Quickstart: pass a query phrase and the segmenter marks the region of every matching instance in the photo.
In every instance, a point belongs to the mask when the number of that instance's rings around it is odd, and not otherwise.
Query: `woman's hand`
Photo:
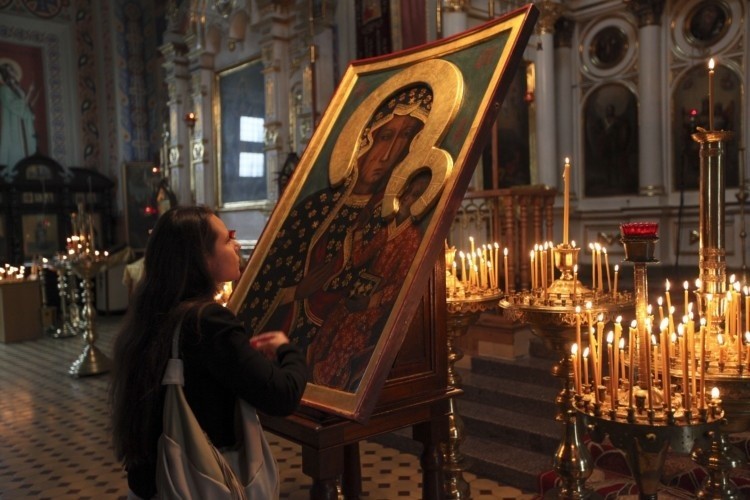
[[[269,359],[272,360],[276,359],[276,352],[278,347],[283,344],[289,343],[289,339],[285,333],[281,331],[273,331],[269,332],[266,332],[253,337],[250,340],[250,346],[260,352]]]

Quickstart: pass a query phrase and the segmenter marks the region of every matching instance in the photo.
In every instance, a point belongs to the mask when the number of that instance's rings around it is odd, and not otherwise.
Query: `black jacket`
[[[184,391],[188,402],[201,426],[217,448],[234,445],[237,441],[234,432],[235,405],[237,396],[244,399],[260,411],[272,415],[288,415],[296,409],[306,385],[307,376],[305,359],[299,350],[288,343],[277,348],[277,361],[269,361],[264,355],[250,347],[248,334],[231,311],[217,304],[211,304],[202,311],[198,328],[187,326],[191,322],[185,322],[181,334],[181,351],[180,356],[183,360],[185,380]],[[140,498],[151,498],[156,494],[155,462],[129,467],[128,472],[128,486]],[[160,414],[154,424],[159,426],[152,435],[160,436],[162,419]],[[154,458],[157,450],[154,442]]]

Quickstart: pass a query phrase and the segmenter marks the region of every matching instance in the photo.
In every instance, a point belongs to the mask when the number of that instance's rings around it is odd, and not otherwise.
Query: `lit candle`
[[[590,352],[590,348],[586,347],[583,351],[583,356],[582,354],[583,361],[582,363],[584,371],[584,384],[588,384],[589,382],[589,377],[588,360]]]
[[[456,261],[452,262],[452,275],[453,273],[452,288],[451,295],[454,296],[456,295],[456,291],[457,271],[457,266]]]
[[[470,244],[470,249],[471,255],[474,255],[475,251],[475,248],[474,239],[471,235],[469,238]]]
[[[508,266],[508,249],[506,246],[503,251],[504,258],[504,262],[505,284],[505,290],[506,294],[510,293],[509,283]]]
[[[595,248],[593,243],[590,243],[589,246],[592,256],[592,289],[595,290],[596,288],[596,255]]]
[[[597,371],[596,364],[597,356],[596,351],[597,353],[596,339],[594,333],[594,328],[590,322],[588,326],[589,334],[589,346],[591,350],[592,368],[593,375],[594,379],[594,391],[597,403],[598,402],[597,391],[596,375]]]
[[[689,302],[689,295],[688,293],[689,285],[688,281],[684,281],[683,285],[684,291],[684,314],[688,316]]]
[[[610,385],[609,389],[610,393],[610,404],[612,410],[616,410],[617,406],[616,405],[617,398],[616,383],[617,374],[613,364],[614,355],[613,350],[613,339],[614,335],[612,331],[609,331],[607,335],[608,367],[610,378]]]
[[[597,264],[598,288],[599,291],[603,291],[603,277],[601,253],[602,246],[598,243],[595,243],[596,258]]]
[[[678,336],[682,357],[682,380],[683,384],[682,389],[686,409],[690,409],[690,393],[689,386],[687,346],[685,334],[684,324],[680,323],[678,326]]]
[[[602,247],[602,252],[604,256],[605,260],[605,267],[607,276],[608,284],[608,289],[611,294],[613,290],[612,287],[612,283],[610,277],[610,273],[608,259],[608,254],[606,248],[607,247]]]
[[[663,363],[664,362],[660,363],[659,358],[659,343],[657,340],[656,335],[651,334],[651,341],[653,362],[654,372],[654,379],[659,380],[661,371],[663,377]],[[660,364],[662,365],[661,370],[660,369]],[[662,350],[662,357],[663,355],[663,348]]]
[[[619,346],[619,356],[618,358],[620,370],[619,373],[619,378],[624,381],[626,378],[624,353],[625,349],[625,339],[620,337],[618,348]]]
[[[633,388],[636,382],[634,375],[634,354],[636,343],[636,331],[637,321],[633,320],[629,329],[628,349],[629,363],[629,396],[628,394],[629,402],[629,407],[632,408],[634,404],[634,390]]]
[[[616,299],[617,296],[618,280],[619,265],[615,265],[614,268],[614,280],[613,295]]]
[[[574,374],[575,389],[577,394],[581,394],[581,384],[579,368],[578,352],[579,344],[575,343],[571,346],[572,359]]]
[[[580,306],[576,306],[575,310],[576,316],[576,341],[577,345],[582,346],[581,329],[581,308]]]
[[[659,313],[659,324],[661,324],[664,320],[663,304],[663,300],[662,296],[657,298],[657,302]]]
[[[467,277],[465,267],[465,257],[466,257],[463,251],[459,251],[459,256],[461,260],[461,275],[464,286],[465,288],[467,285]]]
[[[664,393],[664,398],[667,410],[671,410],[671,390],[670,383],[671,379],[670,370],[670,337],[668,321],[663,321],[660,326],[662,341],[662,350],[661,354],[662,360],[662,377]]]
[[[620,340],[622,336],[622,326],[621,322],[622,320],[622,316],[618,315],[615,320],[614,327],[614,348],[617,349],[620,343]],[[617,374],[619,366],[618,359],[616,356],[615,363],[615,371]]]
[[[531,289],[533,290],[537,287],[536,282],[536,270],[535,255],[535,251],[531,249],[530,253],[530,257],[531,279]]]
[[[603,355],[605,338],[604,335],[604,329],[603,314],[599,313],[597,320],[597,359],[598,357],[597,366],[597,385],[601,385],[602,374],[603,366]]]
[[[750,331],[750,288],[744,286],[745,300],[745,331]]]
[[[554,257],[555,253],[554,244],[552,241],[548,242],[549,252],[549,257],[550,257],[549,261],[550,281],[550,285],[554,280]]]
[[[709,131],[714,131],[714,69],[715,63],[713,58],[710,58],[708,65],[708,86],[709,108]]]
[[[713,387],[711,391],[711,398],[712,416],[717,417],[720,411],[719,406],[721,404],[720,393],[718,387]]]
[[[570,169],[571,167],[568,156],[565,160],[563,175],[564,185],[564,194],[563,233],[563,245],[567,246],[569,241],[569,209],[570,187]]]
[[[705,351],[706,329],[706,322],[704,318],[700,318],[700,327],[699,331],[700,339],[699,359],[700,379],[699,389],[700,397],[700,408],[705,409]]]
[[[495,286],[499,288],[499,274],[500,270],[499,261],[499,244],[496,242],[494,242],[494,259],[493,263],[495,270],[496,275],[495,278]]]
[[[745,334],[745,344],[747,352],[747,356],[746,357],[748,361],[748,369],[750,372],[750,331],[746,331]]]

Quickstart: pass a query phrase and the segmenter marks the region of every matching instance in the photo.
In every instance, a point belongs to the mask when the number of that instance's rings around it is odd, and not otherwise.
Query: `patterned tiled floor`
[[[46,338],[14,344],[0,344],[0,499],[8,500],[34,498],[65,499],[95,499],[124,498],[127,492],[124,473],[112,454],[108,429],[108,411],[106,401],[108,377],[104,375],[77,379],[67,375],[68,368],[82,350],[82,341],[78,337],[65,339]],[[363,497],[376,499],[421,498],[421,473],[417,457],[370,442],[360,444],[363,482]],[[302,473],[300,446],[273,435],[267,434],[280,466],[281,497],[287,499],[308,499],[311,480]],[[530,499],[534,496],[465,472],[474,499]],[[122,317],[114,315],[97,317],[98,347],[109,355],[113,336]]]

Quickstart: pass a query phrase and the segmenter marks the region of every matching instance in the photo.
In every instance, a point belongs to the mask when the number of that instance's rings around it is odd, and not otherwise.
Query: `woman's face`
[[[240,246],[234,238],[234,234],[229,231],[221,220],[216,215],[211,215],[210,222],[213,231],[217,236],[212,253],[207,258],[207,264],[209,272],[217,284],[237,280],[240,276],[240,256],[239,254]]]
[[[392,170],[407,154],[412,141],[416,135],[423,127],[423,123],[417,119],[410,116],[395,116],[392,120],[373,132],[373,144],[364,157],[360,158],[358,184],[369,186],[375,186],[386,177],[390,175]]]

